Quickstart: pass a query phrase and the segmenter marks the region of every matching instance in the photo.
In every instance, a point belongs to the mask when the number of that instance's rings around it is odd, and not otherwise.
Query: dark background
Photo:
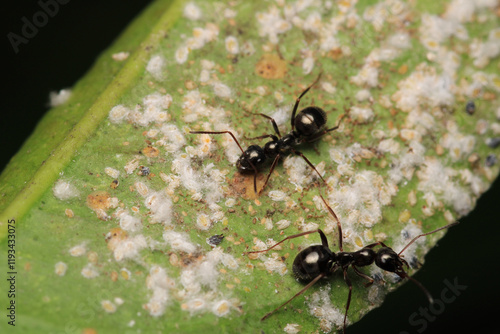
[[[15,54],[7,38],[9,32],[20,34],[23,15],[30,19],[40,8],[36,1],[10,1],[3,4],[1,25],[3,38],[2,53],[6,58],[3,63],[4,72],[2,94],[0,101],[0,171],[4,167],[33,130],[38,121],[47,110],[49,92],[70,87],[87,72],[101,52],[107,48],[127,25],[150,1],[130,1],[108,0],[100,2],[74,0],[59,7],[59,13],[49,20],[47,25],[41,28],[36,36],[20,46],[19,52]],[[429,289],[435,298],[439,300],[445,279],[451,282],[457,277],[458,284],[468,286],[455,301],[446,305],[444,311],[431,322],[423,333],[498,333],[498,325],[493,322],[499,311],[500,293],[498,282],[500,256],[496,255],[500,229],[497,210],[500,210],[500,185],[499,180],[479,201],[476,209],[457,226],[451,229],[447,235],[425,259],[426,263],[415,277]],[[427,307],[425,296],[415,285],[408,283],[389,295],[381,308],[371,312],[361,321],[348,329],[347,333],[419,333],[420,325],[412,327],[407,319],[421,307]]]

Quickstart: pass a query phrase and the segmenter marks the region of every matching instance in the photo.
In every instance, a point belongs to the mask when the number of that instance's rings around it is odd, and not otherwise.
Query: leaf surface
[[[447,224],[472,210],[475,201],[498,175],[498,166],[491,163],[492,148],[485,143],[499,131],[495,116],[495,99],[499,92],[498,57],[492,52],[500,39],[494,13],[483,7],[473,8],[482,21],[438,2],[422,1],[417,4],[381,2],[344,3],[282,2],[204,2],[158,1],[142,14],[75,87],[69,102],[48,112],[31,138],[0,177],[3,249],[7,249],[7,219],[16,219],[18,287],[18,322],[23,332],[79,332],[89,328],[101,332],[148,331],[185,332],[205,330],[219,333],[292,331],[296,328],[304,332],[341,330],[348,290],[339,272],[321,282],[263,323],[259,319],[303,288],[291,275],[291,264],[299,249],[320,241],[316,234],[288,242],[255,260],[242,254],[306,230],[320,228],[327,233],[332,251],[338,251],[336,225],[317,196],[322,192],[342,222],[345,249],[351,252],[380,239],[398,251],[415,236]],[[192,135],[188,130],[233,131],[243,146],[267,142],[244,139],[274,132],[270,121],[254,113],[263,113],[276,119],[282,135],[290,131],[289,119],[295,100],[322,73],[320,80],[301,100],[301,108],[314,104],[326,110],[329,128],[339,124],[341,128],[300,149],[325,176],[327,188],[300,157],[288,156],[278,164],[262,197],[253,195],[253,178],[235,173],[235,162],[241,152],[229,135]],[[363,271],[378,280],[370,289],[350,270],[354,293],[347,318],[351,324],[382,302],[385,294],[399,285],[393,276],[371,266]],[[422,238],[403,254],[410,264],[417,264],[445,232]],[[219,233],[226,238],[214,249],[205,240]],[[119,52],[129,52],[128,58],[120,62],[111,57]],[[468,101],[476,102],[472,116],[465,111]],[[263,184],[268,168],[259,174],[259,188]]]

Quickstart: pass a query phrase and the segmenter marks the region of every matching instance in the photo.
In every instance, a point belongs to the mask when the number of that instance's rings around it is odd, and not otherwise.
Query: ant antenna
[[[421,237],[426,236],[451,227],[456,225],[460,223],[457,221],[455,222],[454,222],[434,230],[426,233],[421,234],[413,238],[397,255],[399,258],[403,252],[412,244],[418,239]],[[401,278],[407,278],[420,288],[423,291],[427,298],[430,304],[434,303],[434,300],[432,296],[428,290],[417,280],[412,277],[405,272],[403,271],[402,273],[396,272]],[[404,261],[407,266],[409,265]]]
[[[441,230],[447,229],[451,227],[459,224],[459,222],[457,221],[447,225],[434,230],[426,233],[421,234],[413,238],[398,254],[399,257],[412,243],[413,243],[418,239],[421,237],[426,236],[432,234]]]
[[[291,122],[291,126],[292,132],[295,128],[295,118],[297,109],[301,99],[315,84],[319,81],[323,73],[322,70],[314,82],[308,87],[303,91],[297,99],[294,106],[292,113]]]

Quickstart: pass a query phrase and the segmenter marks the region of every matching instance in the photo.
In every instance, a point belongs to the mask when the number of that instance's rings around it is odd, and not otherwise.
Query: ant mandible
[[[347,272],[348,267],[352,267],[355,273],[369,282],[363,284],[367,287],[374,283],[374,279],[361,272],[358,268],[374,264],[383,270],[397,274],[402,279],[407,278],[416,284],[425,294],[430,304],[434,303],[431,295],[423,285],[412,277],[404,270],[404,266],[409,267],[407,262],[400,255],[413,243],[419,238],[451,227],[458,224],[458,221],[426,233],[421,234],[415,237],[398,253],[382,242],[371,243],[360,250],[353,252],[344,252],[342,242],[343,236],[340,222],[336,214],[327,203],[324,198],[320,195],[325,205],[330,213],[335,219],[337,223],[339,239],[339,252],[335,253],[330,250],[327,239],[324,233],[321,229],[314,230],[292,235],[282,240],[266,250],[248,252],[247,254],[267,252],[285,241],[313,233],[319,233],[321,240],[321,245],[313,245],[308,247],[303,250],[295,257],[292,268],[295,277],[300,281],[307,284],[305,287],[284,303],[272,311],[266,314],[261,320],[265,320],[280,309],[302,294],[319,280],[324,277],[328,276],[340,268],[343,272],[344,279],[349,289],[345,313],[343,323],[343,332],[345,333],[347,315],[351,300],[352,288],[352,284]],[[377,246],[383,246],[377,251],[373,250]]]
[[[310,106],[303,109],[296,115],[300,100],[321,78],[322,73],[320,73],[316,80],[300,94],[295,103],[291,117],[291,132],[282,137],[275,120],[271,117],[261,113],[257,114],[271,121],[276,135],[268,134],[248,139],[252,140],[255,139],[272,138],[262,147],[258,145],[251,145],[244,151],[233,133],[229,131],[190,131],[191,134],[229,134],[236,143],[242,152],[242,154],[236,162],[236,166],[239,172],[244,173],[254,173],[254,190],[257,195],[257,176],[260,167],[264,165],[268,159],[274,159],[264,184],[258,194],[259,196],[265,188],[271,175],[281,156],[290,152],[294,153],[302,157],[309,166],[318,174],[321,179],[326,185],[326,182],[311,162],[300,152],[293,147],[305,142],[311,142],[316,140],[328,132],[338,129],[339,125],[328,129],[324,128],[327,120],[327,116],[324,110],[316,106]]]

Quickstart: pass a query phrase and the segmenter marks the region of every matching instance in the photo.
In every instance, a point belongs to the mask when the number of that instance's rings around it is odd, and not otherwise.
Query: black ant
[[[397,274],[402,279],[407,278],[416,284],[425,294],[430,304],[434,303],[431,295],[422,284],[413,278],[404,270],[404,266],[409,267],[408,263],[400,256],[409,246],[419,238],[451,227],[459,223],[455,222],[427,233],[420,234],[414,238],[398,253],[382,242],[378,242],[367,245],[363,249],[353,252],[344,252],[342,242],[342,231],[340,222],[335,213],[327,203],[324,198],[320,195],[330,214],[334,217],[337,222],[339,238],[339,252],[335,253],[330,250],[327,239],[324,233],[321,229],[305,232],[289,236],[266,250],[249,252],[246,254],[267,252],[285,241],[313,233],[319,233],[322,244],[309,246],[303,250],[295,257],[292,269],[295,276],[300,282],[307,283],[305,287],[284,303],[272,311],[266,314],[261,320],[265,320],[277,311],[302,294],[319,280],[324,277],[328,276],[340,268],[343,272],[344,279],[349,288],[349,291],[343,323],[343,332],[345,333],[347,315],[351,301],[352,285],[347,273],[348,266],[352,267],[355,273],[369,282],[363,284],[367,287],[374,283],[374,279],[361,272],[358,268],[370,265],[375,262],[375,265],[383,270]],[[380,245],[382,247],[376,251],[373,248]]]
[[[260,167],[264,165],[268,159],[274,159],[264,185],[258,193],[260,195],[266,186],[271,175],[280,157],[285,154],[292,152],[302,157],[306,162],[319,176],[326,185],[326,182],[313,165],[303,154],[293,148],[304,142],[312,142],[329,132],[338,129],[339,125],[329,129],[324,129],[327,120],[327,116],[324,110],[316,106],[310,106],[303,109],[296,115],[300,100],[319,80],[321,76],[321,72],[316,80],[300,94],[295,103],[291,118],[291,132],[282,137],[275,120],[271,117],[261,113],[256,114],[271,120],[276,135],[268,134],[248,139],[252,140],[255,139],[272,138],[262,147],[258,145],[251,145],[244,151],[235,136],[229,131],[190,131],[191,134],[229,134],[234,140],[242,152],[242,154],[236,162],[236,166],[239,172],[244,173],[254,173],[254,190],[257,194],[257,175]]]

